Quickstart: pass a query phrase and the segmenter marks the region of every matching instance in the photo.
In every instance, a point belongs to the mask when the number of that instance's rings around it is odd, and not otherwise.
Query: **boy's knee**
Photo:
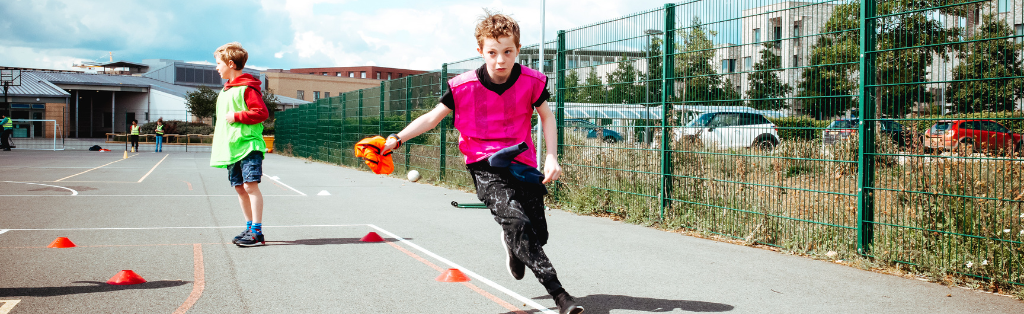
[[[252,194],[256,192],[259,192],[258,182],[245,182],[242,186],[244,191],[247,193]]]

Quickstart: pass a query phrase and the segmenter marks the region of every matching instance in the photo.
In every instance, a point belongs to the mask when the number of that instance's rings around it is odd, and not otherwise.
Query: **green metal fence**
[[[557,40],[545,44],[545,60],[538,60],[538,45],[523,47],[519,63],[546,71],[558,124],[558,149],[565,176],[551,188],[554,202],[580,213],[612,213],[630,222],[702,231],[834,259],[860,255],[906,264],[923,273],[955,273],[1019,285],[1024,283],[1024,160],[1020,155],[1024,99],[1024,0],[754,1],[686,1],[557,33]],[[381,87],[355,91],[278,113],[275,148],[291,155],[366,169],[351,155],[354,143],[365,136],[393,134],[436,105],[449,77],[481,67],[481,58],[442,64],[439,71],[382,82]],[[439,127],[410,141],[395,153],[396,176],[416,168],[429,183],[473,188],[457,146],[458,133],[448,117]]]

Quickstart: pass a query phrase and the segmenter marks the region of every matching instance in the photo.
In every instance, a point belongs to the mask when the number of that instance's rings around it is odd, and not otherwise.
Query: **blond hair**
[[[233,61],[236,67],[235,70],[241,70],[244,66],[247,60],[248,55],[246,50],[237,42],[233,42],[220,46],[214,53],[214,57],[226,63],[229,61]]]
[[[506,36],[511,37],[515,46],[520,48],[520,29],[518,23],[513,19],[506,15],[498,13],[494,13],[484,8],[485,14],[480,20],[475,29],[475,36],[478,42],[479,47],[483,48],[483,43],[486,38],[498,39]]]

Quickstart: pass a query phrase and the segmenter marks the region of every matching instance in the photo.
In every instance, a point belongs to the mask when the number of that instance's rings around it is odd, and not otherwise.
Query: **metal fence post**
[[[406,76],[405,111],[405,121],[404,125],[409,125],[411,121],[412,80],[412,76]],[[404,164],[406,173],[410,170],[410,145],[404,145],[405,149],[405,160]]]
[[[360,89],[358,96],[358,106],[357,127],[357,131],[359,135],[355,138],[361,138],[366,136],[363,133],[362,126],[363,106],[364,96],[364,92],[363,94],[364,89]]]
[[[669,3],[664,5],[664,32],[665,36],[663,53],[662,58],[662,93],[661,97],[662,115],[661,123],[662,127],[661,137],[662,177],[660,213],[660,218],[664,221],[666,208],[671,206],[671,199],[673,175],[672,152],[670,148],[668,121],[669,123],[669,114],[673,112],[672,107],[671,98],[673,94],[674,82],[671,78],[674,74],[674,52],[675,4]]]
[[[557,132],[557,147],[556,151],[558,156],[564,156],[564,121],[565,109],[564,111],[565,95],[566,49],[566,34],[564,30],[559,30],[557,36],[556,69],[556,104],[555,113]],[[559,181],[555,181],[554,188],[555,193],[553,193],[554,199],[558,200]],[[543,67],[543,60],[540,60],[540,63]]]
[[[379,114],[378,125],[378,129],[377,133],[381,135],[385,136],[383,128],[383,122],[385,106],[385,82],[387,81],[382,81],[380,85],[380,103],[378,112]]]
[[[446,136],[447,130],[446,125],[447,121],[447,117],[442,120],[440,128],[439,153],[439,181],[445,181],[446,165]],[[440,76],[441,94],[445,93],[449,88],[447,80],[447,63],[443,63],[441,69]]]
[[[860,16],[860,55],[859,110],[861,122],[859,126],[858,183],[858,250],[860,254],[869,254],[873,238],[874,204],[873,194],[874,182],[875,127],[876,121],[874,89],[871,85],[875,84],[876,30],[876,0],[861,1]]]

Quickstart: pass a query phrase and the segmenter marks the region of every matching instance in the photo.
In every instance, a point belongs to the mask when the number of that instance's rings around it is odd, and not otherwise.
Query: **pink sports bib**
[[[532,105],[540,96],[545,88],[546,76],[539,72],[521,65],[521,74],[511,88],[500,95],[484,87],[480,82],[475,71],[469,71],[449,80],[455,104],[454,121],[455,128],[460,131],[459,148],[464,155],[467,164],[483,160],[503,148],[525,142],[529,145],[529,149],[514,159],[519,162],[537,168],[536,151],[531,136],[531,118],[534,109]]]

